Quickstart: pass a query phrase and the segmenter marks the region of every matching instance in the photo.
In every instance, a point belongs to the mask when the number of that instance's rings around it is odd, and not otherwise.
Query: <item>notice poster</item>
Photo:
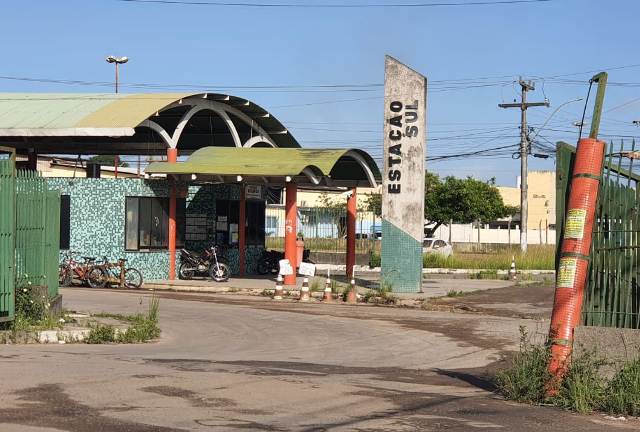
[[[567,213],[566,221],[564,231],[564,239],[583,239],[584,235],[584,231],[586,219],[586,209],[570,209]]]
[[[573,288],[575,280],[577,269],[577,258],[571,257],[565,257],[560,259],[558,271],[557,282],[557,288]]]

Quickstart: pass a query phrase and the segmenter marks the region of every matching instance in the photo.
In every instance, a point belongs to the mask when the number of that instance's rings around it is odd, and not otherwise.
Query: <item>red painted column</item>
[[[238,236],[239,252],[239,273],[240,277],[244,277],[246,269],[246,200],[246,194],[245,185],[241,184],[240,198],[239,207],[239,225],[238,230],[239,238]]]
[[[285,259],[289,260],[294,274],[284,276],[284,285],[296,286],[297,249],[296,241],[297,233],[297,185],[290,182],[286,184],[285,213]]]
[[[172,177],[169,181],[170,183],[169,212],[168,240],[169,256],[169,280],[176,280],[176,270],[175,266],[176,252],[176,239],[177,235],[176,224],[176,188],[175,181]],[[169,148],[167,151],[167,162],[172,163],[177,163],[177,149],[173,148]]]
[[[347,200],[347,236],[346,269],[346,274],[348,279],[353,278],[353,270],[355,263],[356,237],[356,204],[357,202],[356,189],[355,187],[351,189],[351,193]]]

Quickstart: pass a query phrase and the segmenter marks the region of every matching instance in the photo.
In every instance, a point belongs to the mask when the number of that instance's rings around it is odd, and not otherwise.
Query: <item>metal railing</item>
[[[297,224],[298,232],[304,238],[305,246],[313,252],[341,253],[346,251],[346,209],[338,208],[312,207],[299,207]],[[356,253],[362,254],[380,250],[381,226],[381,219],[371,212],[360,211],[356,212]],[[275,205],[268,205],[265,214],[265,245],[267,249],[284,250],[285,219],[285,211],[283,206]]]

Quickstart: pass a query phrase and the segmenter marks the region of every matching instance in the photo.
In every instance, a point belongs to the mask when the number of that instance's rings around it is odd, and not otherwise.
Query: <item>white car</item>
[[[448,257],[453,254],[453,246],[446,241],[438,239],[432,238],[424,238],[423,243],[423,253],[435,253]]]

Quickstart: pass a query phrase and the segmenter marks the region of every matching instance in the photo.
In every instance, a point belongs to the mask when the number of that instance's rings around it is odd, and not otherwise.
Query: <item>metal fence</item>
[[[48,287],[49,297],[55,297],[58,293],[58,279],[60,200],[59,192],[48,190],[46,182],[36,171],[18,171],[16,182],[16,252],[15,256],[16,278],[19,283],[29,283]]]
[[[594,229],[588,285],[586,289],[583,310],[583,323],[587,325],[628,328],[640,328],[640,300],[639,275],[640,221],[639,208],[640,204],[638,162],[634,163],[633,152],[637,152],[635,140],[630,144],[622,142],[610,144],[607,152],[598,199],[596,218]],[[557,160],[557,200],[557,221],[561,224],[557,232],[561,235],[567,196],[575,151],[574,147],[562,143],[558,145]]]
[[[59,192],[48,190],[45,180],[38,173],[31,171],[20,171],[16,173],[14,157],[0,158],[0,321],[12,320],[15,312],[15,288],[25,284],[47,286],[49,298],[58,296],[58,276],[60,197]]]
[[[298,232],[304,238],[305,246],[313,252],[326,252],[333,253],[346,251],[346,208],[299,207],[297,224]],[[381,219],[371,212],[357,211],[356,216],[356,253],[363,254],[373,251],[379,252],[381,235]],[[265,244],[268,249],[284,250],[285,216],[285,210],[283,206],[277,205],[268,205],[265,214]]]
[[[0,160],[0,321],[4,321],[12,319],[14,314],[14,296],[15,270],[14,266],[15,244],[15,180],[14,161],[10,158]]]

